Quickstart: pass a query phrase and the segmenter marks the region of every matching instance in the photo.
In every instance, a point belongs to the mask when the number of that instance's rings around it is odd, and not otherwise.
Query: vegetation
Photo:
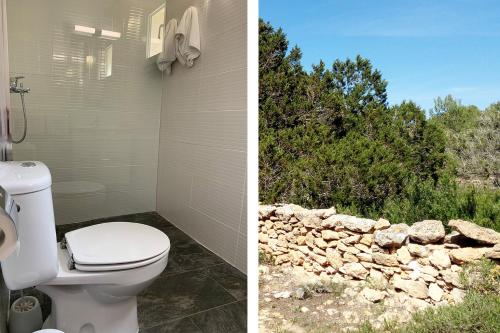
[[[409,100],[390,107],[387,101],[387,83],[369,61],[359,56],[355,60],[335,61],[329,69],[322,61],[307,73],[301,65],[301,50],[297,47],[289,48],[284,32],[261,20],[259,26],[259,168],[260,172],[259,189],[260,200],[265,203],[288,202],[311,208],[336,206],[342,212],[373,217],[384,216],[394,223],[401,222],[410,224],[421,219],[432,218],[447,221],[452,218],[468,219],[500,231],[500,197],[498,182],[491,184],[474,184],[459,180],[482,178],[497,179],[500,117],[500,102],[483,111],[462,105],[451,97],[436,100],[436,106],[428,120],[424,110]]]
[[[500,332],[500,297],[499,293],[500,289],[500,271],[498,265],[488,260],[484,260],[474,264],[472,264],[467,267],[462,278],[466,287],[467,292],[463,302],[459,304],[451,306],[443,306],[436,308],[431,308],[414,314],[411,321],[403,326],[399,327],[394,323],[387,323],[385,328],[378,330],[373,328],[370,324],[366,323],[361,327],[358,333],[380,333],[384,332],[399,333],[491,333]]]

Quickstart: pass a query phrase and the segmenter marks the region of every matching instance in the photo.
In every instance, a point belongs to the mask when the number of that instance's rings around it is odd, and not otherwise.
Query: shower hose
[[[18,140],[16,140],[13,138],[12,137],[12,142],[16,144],[18,144],[24,141],[26,137],[27,133],[27,127],[28,127],[26,110],[25,108],[24,93],[20,93],[22,108],[23,115],[24,121],[24,128],[22,137]]]

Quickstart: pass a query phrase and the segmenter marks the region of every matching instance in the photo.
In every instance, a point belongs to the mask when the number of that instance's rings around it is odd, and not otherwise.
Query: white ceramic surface
[[[168,237],[161,231],[150,226],[142,224],[129,222],[107,222],[75,230],[65,234],[68,248],[72,254],[76,263],[83,265],[104,265],[123,264],[142,261],[152,258],[170,249],[170,243]]]

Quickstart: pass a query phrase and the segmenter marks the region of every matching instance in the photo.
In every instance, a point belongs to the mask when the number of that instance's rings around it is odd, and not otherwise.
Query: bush
[[[405,223],[409,224],[426,219],[439,219],[446,223],[451,219],[462,219],[472,221],[479,225],[500,231],[500,191],[486,186],[464,185],[458,185],[452,174],[442,174],[437,181],[430,180],[420,181],[414,177],[407,182],[401,195],[388,199],[385,203],[382,215],[393,223]]]

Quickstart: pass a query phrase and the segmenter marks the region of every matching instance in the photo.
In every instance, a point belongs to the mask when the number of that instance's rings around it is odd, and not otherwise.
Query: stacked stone
[[[500,233],[460,220],[451,220],[448,225],[456,230],[446,236],[442,221],[426,220],[414,223],[411,227],[405,224],[392,224],[384,219],[375,220],[340,214],[336,214],[335,208],[309,210],[293,204],[277,205],[260,205],[259,210],[259,249],[271,258],[275,265],[290,266],[302,266],[306,271],[313,272],[325,278],[333,276],[337,278],[368,280],[379,289],[384,289],[390,286],[397,290],[404,291],[414,298],[421,299],[433,304],[457,301],[463,293],[459,276],[461,265],[486,257],[496,260],[500,259]]]

